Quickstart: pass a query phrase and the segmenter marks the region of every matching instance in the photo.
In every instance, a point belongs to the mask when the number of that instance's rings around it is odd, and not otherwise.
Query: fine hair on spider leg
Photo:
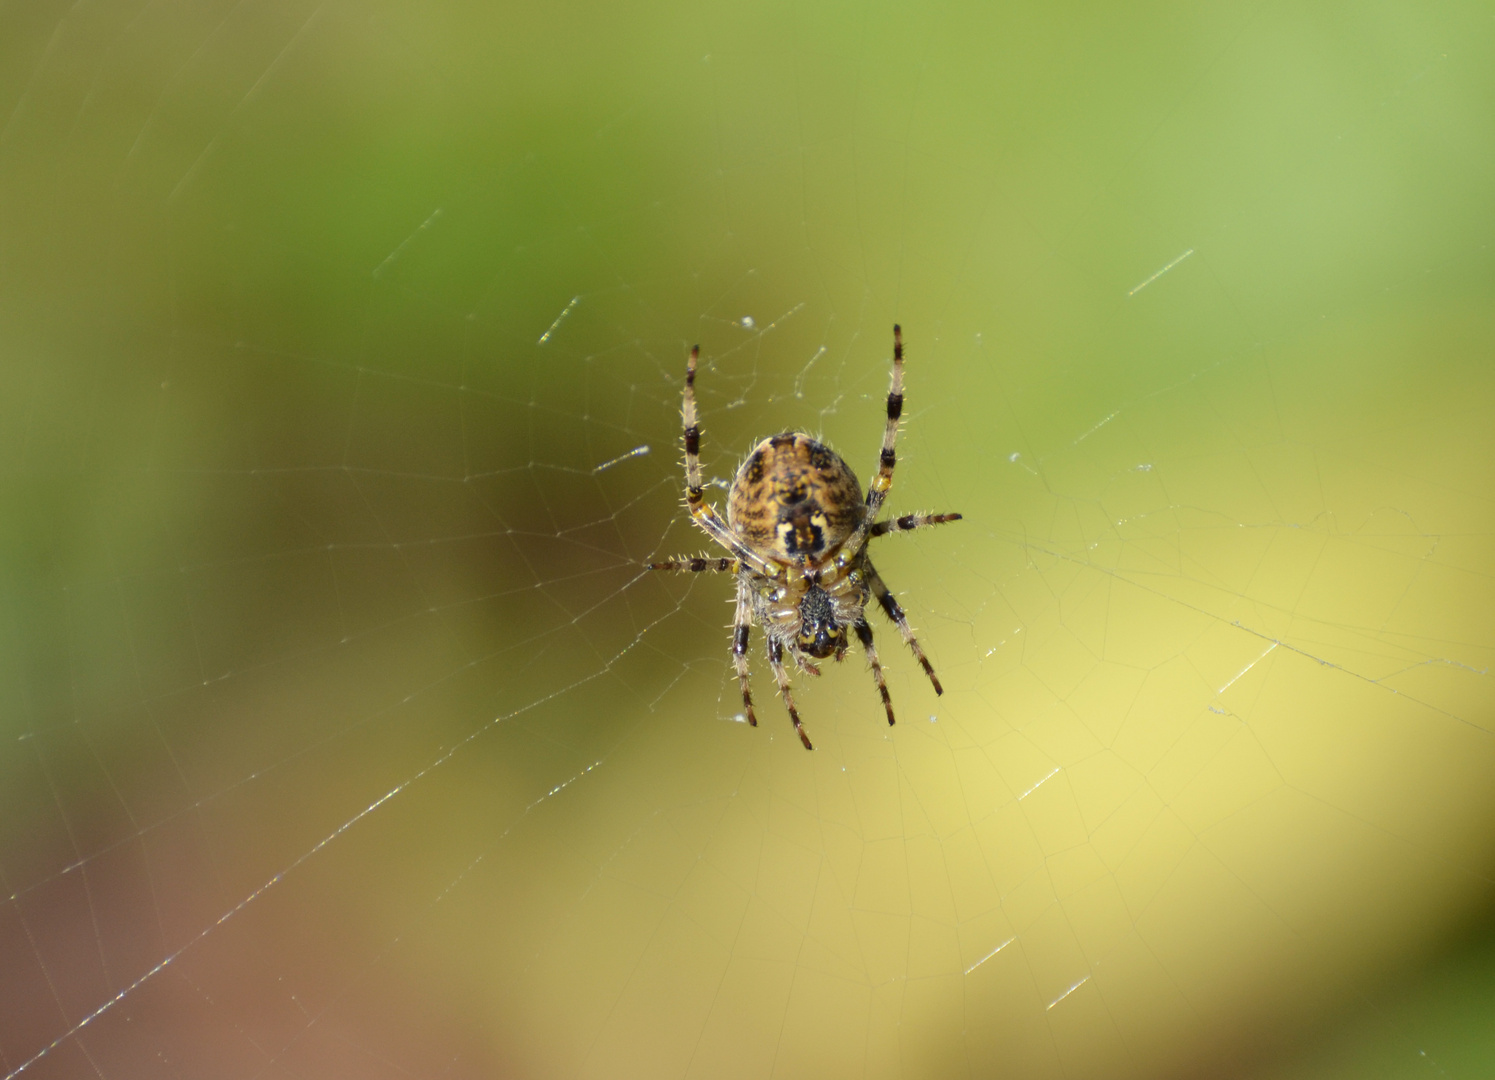
[[[897,532],[908,532],[945,523],[961,520],[963,515],[956,513],[934,514],[920,514],[916,513],[881,521],[872,526],[868,533],[869,539]]]
[[[904,359],[901,327],[895,325],[891,381],[877,472],[865,492],[846,461],[822,441],[802,432],[787,431],[760,441],[744,459],[728,489],[725,519],[706,499],[700,453],[702,434],[694,388],[699,360],[699,345],[690,349],[682,394],[685,500],[692,522],[729,554],[725,556],[684,556],[647,564],[651,571],[734,573],[736,580],[736,608],[732,626],[731,653],[749,725],[758,726],[750,686],[748,647],[752,625],[762,628],[768,661],[792,725],[805,749],[814,749],[797,710],[785,661],[786,653],[800,671],[818,676],[815,660],[846,655],[850,630],[861,644],[890,725],[895,724],[895,714],[865,609],[874,596],[928,677],[937,695],[944,692],[902,609],[871,562],[866,549],[872,539],[961,520],[960,513],[909,514],[879,522],[877,518],[894,480],[897,440],[904,403]]]

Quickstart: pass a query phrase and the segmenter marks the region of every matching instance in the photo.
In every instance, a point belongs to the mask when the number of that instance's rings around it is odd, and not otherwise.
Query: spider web
[[[1250,1068],[1308,1020],[1362,1005],[1393,968],[1427,954],[1489,901],[1492,827],[1490,349],[1491,28],[1485,13],[1448,4],[1329,17],[1271,8],[1105,13],[654,11],[413,12],[254,0],[184,9],[79,4],[0,9],[0,403],[6,639],[0,654],[0,1077],[1213,1075]],[[899,724],[890,730],[859,657],[795,684],[815,753],[801,751],[754,640],[760,727],[745,725],[729,659],[730,581],[646,574],[648,560],[704,549],[680,510],[679,389],[686,348],[700,340],[705,464],[720,483],[755,439],[789,428],[824,436],[867,481],[875,469],[894,318],[908,336],[908,402],[890,511],[962,511],[964,522],[877,541],[878,559],[948,689],[937,699],[886,621],[876,627]],[[1387,1051],[1407,1069],[1451,1054],[1411,1030]]]

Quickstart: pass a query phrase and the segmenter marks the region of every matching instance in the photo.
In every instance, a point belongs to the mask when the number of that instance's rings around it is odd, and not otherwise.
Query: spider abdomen
[[[734,479],[728,498],[728,525],[751,549],[772,560],[793,565],[804,559],[813,564],[835,551],[860,525],[867,514],[859,481],[844,460],[828,447],[803,433],[789,432],[763,440],[750,453]]]

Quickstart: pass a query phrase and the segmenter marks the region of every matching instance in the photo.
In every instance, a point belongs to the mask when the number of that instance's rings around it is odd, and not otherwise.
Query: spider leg
[[[732,649],[734,664],[739,681],[745,712],[750,725],[756,727],[757,721],[752,701],[749,680],[749,666],[747,651],[752,615],[752,611],[746,585],[739,580],[737,591],[737,604],[735,616]]]
[[[901,327],[895,323],[893,365],[890,389],[887,399],[887,415],[877,474],[869,485],[865,499],[866,512],[861,525],[842,545],[836,557],[837,568],[844,568],[857,558],[891,488],[896,460],[895,448],[904,401],[903,388],[904,364]]]
[[[686,481],[686,504],[694,522],[741,563],[760,575],[777,581],[785,576],[785,568],[755,555],[738,541],[713,506],[705,502],[700,457],[700,435],[694,386],[700,348],[696,344],[690,353],[682,396],[682,412]]]
[[[893,367],[890,389],[887,400],[887,418],[880,457],[878,474],[869,487],[866,500],[868,510],[867,521],[875,519],[891,486],[896,459],[895,449],[904,399],[903,392],[903,377],[904,365],[901,327],[895,323]]]
[[[869,624],[863,619],[857,622],[854,627],[868,658],[872,672],[885,709],[890,727],[895,723],[894,714],[882,667],[879,661],[873,641],[873,633]]]
[[[944,514],[911,514],[878,522],[868,530],[868,539],[896,532],[906,532],[950,522],[961,520],[963,515],[956,513]]]
[[[905,613],[869,560],[865,563],[868,584],[886,614],[897,626],[904,640],[929,678],[937,694],[943,694],[943,689],[933,669],[908,624]]]
[[[665,571],[712,572],[736,572],[741,565],[739,560],[727,558],[679,557],[665,561],[647,564],[647,569]]]
[[[783,645],[770,637],[768,649],[769,660],[787,710],[802,743],[807,750],[812,750],[813,746],[803,727],[794,702],[787,673],[783,664]]]

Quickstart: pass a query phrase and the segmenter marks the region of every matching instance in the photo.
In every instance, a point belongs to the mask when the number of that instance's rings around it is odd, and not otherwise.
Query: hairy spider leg
[[[880,455],[878,472],[868,487],[865,501],[866,513],[863,522],[842,545],[836,559],[838,569],[850,565],[859,553],[891,488],[896,460],[895,448],[904,401],[904,360],[900,325],[895,324],[893,366],[890,389],[887,399],[887,417]]]
[[[686,496],[687,507],[696,524],[752,571],[772,580],[785,578],[786,568],[774,564],[753,553],[736,540],[719,514],[704,498],[700,457],[700,435],[694,386],[700,348],[697,344],[691,348],[682,396],[683,441],[685,450]]]
[[[708,572],[735,572],[741,568],[740,560],[729,558],[678,557],[670,560],[647,564],[647,569],[663,571]]]
[[[795,729],[806,750],[813,750],[813,746],[803,727],[793,699],[788,676],[783,664],[783,645],[776,640],[769,638],[768,647],[769,660],[780,692]]]
[[[903,404],[904,361],[901,327],[895,323],[893,365],[890,388],[887,400],[887,416],[880,456],[878,474],[869,487],[866,499],[869,521],[875,519],[892,484],[896,458],[895,450]]]
[[[736,608],[733,626],[732,652],[734,665],[739,681],[745,712],[750,726],[758,726],[751,695],[747,651],[752,620],[752,611],[746,583],[738,580]]]
[[[876,570],[868,559],[865,564],[868,584],[888,617],[896,624],[904,640],[932,683],[937,694],[942,695],[943,689],[930,663],[916,639],[907,621],[906,615]]]
[[[870,667],[887,714],[889,726],[895,723],[894,714],[882,667],[880,663],[875,649],[872,629],[865,619],[861,619],[854,626],[855,632],[860,640],[869,661]]]
[[[871,527],[868,532],[869,539],[896,532],[907,532],[955,521],[962,520],[963,515],[959,513],[947,513],[943,514],[909,514],[875,523]]]

